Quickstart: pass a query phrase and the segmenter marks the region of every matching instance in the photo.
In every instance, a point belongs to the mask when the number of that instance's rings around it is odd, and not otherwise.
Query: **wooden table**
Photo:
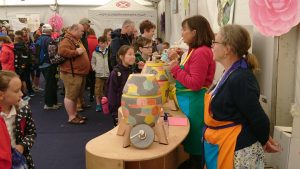
[[[106,133],[95,138],[89,141],[86,145],[86,169],[146,169],[150,168],[161,169],[175,169],[182,162],[188,158],[188,156],[183,150],[182,146],[180,145],[187,135],[189,130],[189,124],[186,126],[169,126],[169,145],[163,145],[155,142],[148,148],[143,150],[134,148],[132,146],[125,148],[122,147],[123,143],[123,136],[116,135],[117,127],[114,128]],[[181,112],[177,111],[170,111],[171,115],[177,117],[185,117]]]

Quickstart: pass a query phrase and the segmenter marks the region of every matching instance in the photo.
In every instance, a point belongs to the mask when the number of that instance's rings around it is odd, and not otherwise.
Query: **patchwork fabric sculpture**
[[[162,97],[159,89],[159,85],[157,81],[155,76],[151,74],[131,74],[128,79],[123,90],[123,93],[121,101],[121,106],[123,115],[125,120],[128,124],[133,126],[137,124],[146,124],[152,126],[154,126],[159,116],[162,105]]]
[[[143,70],[142,69],[142,74],[154,74],[159,85],[159,90],[161,91],[162,97],[162,103],[166,103],[168,97],[169,89],[169,83],[167,74],[164,67],[164,63],[160,62],[156,63],[157,62],[146,62],[146,63]]]

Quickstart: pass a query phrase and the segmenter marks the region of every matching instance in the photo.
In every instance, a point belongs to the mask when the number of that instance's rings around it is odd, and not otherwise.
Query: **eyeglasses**
[[[212,42],[213,46],[215,44],[224,44],[224,42],[218,42],[214,40],[212,40]]]
[[[143,46],[143,48],[147,48],[148,49],[152,48],[152,46]]]

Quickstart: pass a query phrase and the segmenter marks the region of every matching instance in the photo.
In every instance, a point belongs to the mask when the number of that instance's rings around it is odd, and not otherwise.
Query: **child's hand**
[[[144,69],[143,68],[145,64],[143,61],[140,61],[136,64],[138,64],[138,68],[140,69]]]
[[[16,145],[15,148],[16,150],[22,154],[23,154],[24,150],[24,147],[21,145]]]

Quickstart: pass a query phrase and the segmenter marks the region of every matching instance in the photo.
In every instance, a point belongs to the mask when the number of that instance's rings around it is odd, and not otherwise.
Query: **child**
[[[167,42],[163,42],[162,45],[162,52],[164,50],[168,50],[170,48],[170,44]]]
[[[28,169],[34,169],[34,165],[30,153],[30,151],[36,137],[36,130],[34,122],[32,118],[31,111],[28,105],[21,100],[22,95],[21,88],[21,81],[18,76],[14,72],[6,71],[0,71],[0,105],[2,109],[0,114],[4,120],[6,124],[8,132],[10,136],[11,144],[12,148],[13,162],[12,161],[13,166],[17,166],[14,160],[16,156],[27,159],[22,159],[27,163]]]
[[[26,46],[25,42],[24,42],[22,37],[15,36],[14,45],[15,63],[15,71],[19,76],[22,82],[22,92],[28,94],[29,96],[33,96],[34,95],[34,91],[33,91],[31,82],[30,77],[30,55],[29,50]],[[26,91],[27,89],[27,93]]]
[[[2,70],[6,70],[15,71],[14,62],[14,50],[13,52],[14,46],[11,40],[8,36],[0,36],[0,42],[1,50],[0,57],[0,61],[2,69]]]
[[[5,122],[1,116],[0,117],[0,153],[0,165],[1,169],[11,169],[12,165],[12,159],[11,150],[10,139]]]
[[[110,111],[113,118],[114,125],[116,126],[118,121],[118,108],[120,107],[121,103],[121,98],[123,89],[128,77],[131,73],[133,73],[131,66],[135,63],[135,57],[134,50],[131,46],[125,45],[124,45],[119,49],[118,53],[119,63],[115,66],[110,75],[108,81],[108,90],[109,110]]]
[[[144,37],[139,37],[135,43],[135,49],[136,55],[135,53],[136,58],[136,62],[135,69],[137,69],[137,72],[141,72],[141,69],[138,69],[139,66],[143,68],[144,63],[149,60],[153,60],[151,59],[152,53],[152,40]]]
[[[108,58],[108,50],[107,45],[108,47],[107,39],[103,36],[102,36],[98,38],[98,45],[92,55],[91,64],[93,71],[95,71],[96,80],[95,81],[95,89],[96,103],[97,103],[96,107],[96,111],[98,112],[102,111],[101,104],[101,99],[103,96],[103,90],[107,79],[109,75]]]

